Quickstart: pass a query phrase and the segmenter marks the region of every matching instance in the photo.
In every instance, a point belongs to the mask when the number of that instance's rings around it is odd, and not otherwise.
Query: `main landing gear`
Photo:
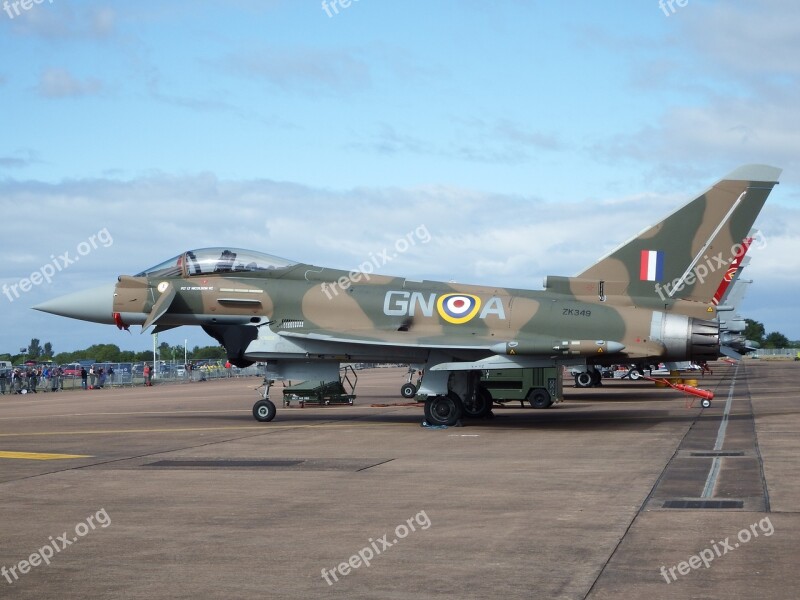
[[[426,399],[424,409],[425,419],[428,424],[439,426],[443,425],[448,426],[460,425],[461,418],[486,418],[492,416],[493,399],[489,391],[480,384],[481,373],[477,371],[466,373],[457,373],[450,376],[448,393],[430,396]]]
[[[594,387],[602,385],[602,376],[600,372],[595,369],[591,369],[591,370],[580,372],[574,375],[575,386],[579,388],[585,388]]]
[[[424,410],[425,419],[429,424],[437,426],[453,426],[457,424],[464,413],[464,407],[459,397],[454,392],[450,392],[446,395],[442,396],[431,396],[425,401]]]
[[[471,418],[484,418],[488,417],[492,410],[493,400],[489,391],[482,386],[475,388],[475,393],[471,395],[468,399],[462,402],[464,416]]]

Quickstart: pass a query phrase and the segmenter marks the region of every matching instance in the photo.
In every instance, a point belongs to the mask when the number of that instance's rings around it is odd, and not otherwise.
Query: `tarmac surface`
[[[422,407],[400,405],[405,369],[360,370],[356,404],[350,407],[281,408],[273,422],[260,425],[251,416],[257,378],[174,385],[0,397],[0,598],[574,598],[798,598],[800,587],[800,412],[796,382],[800,364],[747,360],[738,366],[720,363],[698,385],[717,394],[712,408],[702,409],[676,390],[655,388],[650,382],[607,381],[602,388],[583,390],[565,387],[566,401],[547,410],[496,408],[494,418],[447,429],[422,429]]]

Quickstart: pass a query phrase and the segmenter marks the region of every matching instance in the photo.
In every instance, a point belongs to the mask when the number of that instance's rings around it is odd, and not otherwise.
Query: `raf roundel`
[[[473,295],[463,294],[446,294],[439,297],[437,301],[437,310],[440,316],[446,321],[453,324],[462,324],[467,322],[474,318],[480,309],[481,301],[479,297]]]

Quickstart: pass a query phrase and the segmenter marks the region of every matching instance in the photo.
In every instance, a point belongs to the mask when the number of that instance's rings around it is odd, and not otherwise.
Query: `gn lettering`
[[[432,317],[437,309],[437,298],[441,294],[434,293],[424,294],[420,292],[414,292],[393,290],[386,292],[384,300],[384,314],[388,316],[418,316]],[[481,307],[477,318],[484,319],[490,315],[494,315],[501,320],[506,320],[506,313],[501,298],[493,296],[481,302]]]

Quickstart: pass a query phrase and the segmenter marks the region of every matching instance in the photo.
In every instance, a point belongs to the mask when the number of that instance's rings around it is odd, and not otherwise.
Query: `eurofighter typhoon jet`
[[[748,165],[738,168],[696,198],[622,245],[575,277],[548,276],[541,291],[425,281],[347,271],[300,263],[257,252],[230,247],[190,250],[134,276],[121,275],[114,284],[53,299],[33,308],[53,314],[126,328],[136,325],[161,331],[184,325],[197,325],[226,348],[229,360],[238,367],[266,361],[268,381],[282,379],[336,381],[341,362],[407,362],[425,371],[419,394],[425,401],[425,416],[429,423],[451,425],[463,416],[482,416],[491,409],[491,398],[479,383],[484,369],[552,367],[561,364],[586,368],[623,363],[645,366],[668,361],[704,362],[720,356],[720,334],[714,295],[721,277],[741,253],[741,246],[782,170],[764,165]],[[257,421],[271,421],[277,410],[266,394],[252,409]]]

